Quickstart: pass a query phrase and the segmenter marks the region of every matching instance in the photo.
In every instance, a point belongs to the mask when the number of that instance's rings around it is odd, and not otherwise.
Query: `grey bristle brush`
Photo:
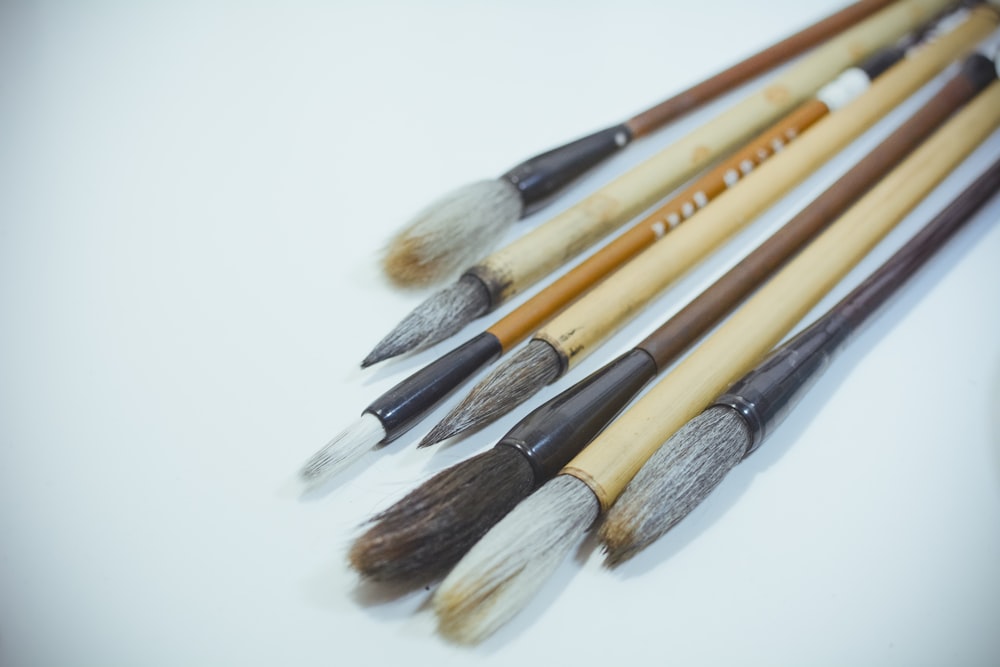
[[[525,160],[498,178],[471,183],[444,196],[419,214],[390,241],[382,262],[385,273],[394,283],[404,286],[418,286],[432,284],[452,274],[484,255],[511,224],[542,208],[573,181],[632,142],[744,83],[791,59],[889,4],[890,0],[863,0],[823,19],[625,121]]]
[[[763,85],[704,124],[532,230],[466,268],[456,282],[429,297],[388,333],[362,361],[364,367],[395,356],[423,349],[459,331],[465,324],[495,309],[581,253],[655,203],[703,169],[811,97],[837,75],[915,29],[951,4],[946,0],[899,0],[813,49]]]
[[[605,427],[659,372],[675,361],[690,344],[714,325],[918,145],[950,115],[995,78],[994,63],[978,52],[966,59],[960,71],[902,125],[775,234],[638,345],[532,411],[485,452],[443,470],[374,517],[349,551],[350,565],[368,579],[401,583],[421,583],[445,573],[484,533],[536,487],[551,477]]]
[[[1000,188],[1000,164],[998,160],[873,274],[823,316],[779,348],[667,441],[644,465],[609,512],[599,532],[608,565],[613,566],[631,558],[677,524],[706,497],[737,463],[755,451],[783,420],[863,324],[960,229]]]
[[[1000,83],[991,84],[776,275],[657,384],[636,401],[560,471],[487,532],[449,573],[431,599],[441,634],[460,643],[478,643],[519,612],[583,537],[602,512],[608,511],[640,468],[672,435],[747,372],[754,368],[868,252],[968,155],[1000,125]]]

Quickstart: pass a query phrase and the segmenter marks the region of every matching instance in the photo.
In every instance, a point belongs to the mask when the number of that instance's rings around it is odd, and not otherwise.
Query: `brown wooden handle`
[[[496,307],[572,258],[655,203],[677,186],[815,94],[819,87],[849,67],[918,26],[950,4],[950,0],[898,0],[893,4],[822,45],[780,74],[763,87],[678,141],[507,246],[493,253],[468,270],[484,284],[490,292],[492,305]]]
[[[721,94],[802,53],[817,44],[830,38],[889,4],[893,0],[862,0],[798,32],[733,66],[636,115],[625,123],[635,138],[645,135]]]
[[[488,329],[500,342],[505,351],[513,347],[555,314],[612,272],[658,240],[740,179],[786,144],[799,136],[828,112],[827,106],[816,98],[807,102],[760,135],[735,154],[701,177],[675,197],[537,294]]]
[[[823,119],[775,158],[767,161],[748,175],[740,186],[726,191],[688,223],[682,225],[661,242],[654,244],[592,289],[586,296],[567,308],[534,335],[546,341],[566,359],[566,368],[572,368],[594,350],[614,331],[622,326],[672,282],[719,246],[884,115],[992,31],[997,26],[997,13],[983,5],[969,14],[965,22],[928,45],[874,81],[869,91],[847,106]]]
[[[612,504],[643,463],[677,430],[740,377],[753,368],[837,282],[855,266],[922,198],[1000,125],[1000,82],[993,84],[956,115],[755,294],[750,300],[562,470],[589,484],[605,510]]]

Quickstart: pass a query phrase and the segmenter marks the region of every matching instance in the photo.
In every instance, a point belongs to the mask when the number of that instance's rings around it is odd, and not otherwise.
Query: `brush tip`
[[[536,339],[531,341],[485,377],[424,437],[421,446],[428,446],[470,431],[487,426],[510,412],[559,376],[562,367],[559,355],[550,344],[542,340]]]
[[[475,182],[459,188],[430,205],[394,236],[387,246],[382,262],[383,272],[395,285],[408,288],[429,286],[448,278],[486,253],[509,226],[521,217],[523,207],[519,193],[515,187],[502,178]]]
[[[745,421],[736,411],[728,407],[714,406],[693,418],[665,442],[644,464],[609,511],[597,534],[605,552],[605,562],[610,567],[615,567],[630,559],[666,533],[701,503],[739,461],[750,441],[750,433]]]
[[[486,312],[491,305],[491,296],[481,280],[467,274],[451,285],[441,289],[426,299],[412,311],[388,334],[381,340],[362,362],[362,368],[382,361],[405,353],[423,350],[457,332],[472,320]]]
[[[306,491],[314,489],[327,480],[337,475],[351,466],[363,456],[365,452],[371,449],[386,437],[386,432],[378,418],[369,413],[364,413],[360,418],[333,438],[307,461],[299,471],[299,480],[306,485]]]
[[[519,451],[509,447],[495,447],[439,472],[394,504],[371,519],[365,531],[351,546],[348,555],[349,564],[364,577],[378,582],[411,585],[430,581],[443,575],[484,533],[504,516],[534,488],[534,474],[531,465]]]

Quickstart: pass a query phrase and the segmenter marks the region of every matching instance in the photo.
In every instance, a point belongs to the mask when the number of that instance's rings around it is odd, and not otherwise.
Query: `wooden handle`
[[[780,154],[749,174],[739,186],[723,193],[689,223],[684,225],[628,263],[538,331],[535,336],[548,342],[566,359],[568,369],[577,363],[674,280],[720,245],[875,122],[993,30],[997,24],[997,13],[984,6],[969,14],[965,22],[895,67],[874,82],[868,92],[841,110],[829,115]]]
[[[949,4],[949,0],[901,0],[821,46],[784,72],[765,87],[575,205],[469,269],[490,290],[495,307],[587,248],[604,236],[651,205],[693,174],[814,94],[820,86],[848,67],[921,24]]]
[[[961,72],[948,81],[936,94],[874,149],[771,236],[636,346],[650,355],[660,369],[666,368],[697,340],[714,326],[826,227],[942,124],[948,117],[996,79],[994,62],[978,54],[965,60]]]
[[[737,379],[754,367],[837,282],[852,268],[937,184],[1000,125],[1000,82],[994,83],[955,116],[791,262],[718,329],[562,470],[589,484],[605,510],[612,504],[632,477],[664,441]]]
[[[828,107],[816,98],[806,102],[776,124],[759,135],[735,154],[700,178],[664,205],[609,243],[489,328],[505,350],[509,350],[569,303],[616,269],[661,238],[669,231],[691,216],[753,169],[799,136],[828,112]]]
[[[800,31],[731,67],[691,87],[637,115],[625,123],[634,138],[647,134],[725,92],[732,89],[787,60],[830,38],[886,6],[892,0],[864,0],[851,5]]]

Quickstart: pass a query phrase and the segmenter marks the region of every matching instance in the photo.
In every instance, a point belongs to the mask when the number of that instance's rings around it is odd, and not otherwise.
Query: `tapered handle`
[[[653,204],[672,189],[714,160],[813,95],[824,82],[921,24],[948,4],[948,0],[900,0],[816,49],[778,76],[768,85],[580,202],[469,269],[490,290],[494,306],[505,301],[587,248],[619,226]]]
[[[1000,125],[1000,83],[994,83],[955,116],[791,262],[718,329],[562,470],[588,483],[605,509],[614,501],[641,466],[677,430],[762,359],[831,288],[941,180]]]
[[[739,186],[721,194],[689,223],[682,225],[661,242],[655,244],[599,284],[584,297],[566,309],[536,333],[536,337],[546,341],[564,357],[568,368],[572,368],[613,332],[627,322],[673,281],[714,250],[884,115],[993,30],[997,24],[997,13],[982,6],[969,14],[966,21],[874,81],[866,93],[847,106],[823,119],[778,155],[751,172]]]

